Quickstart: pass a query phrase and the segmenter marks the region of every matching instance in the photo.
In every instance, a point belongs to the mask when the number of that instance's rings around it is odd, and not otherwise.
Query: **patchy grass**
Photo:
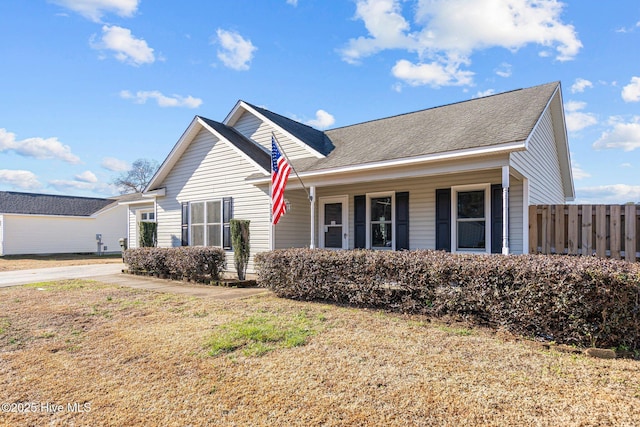
[[[220,326],[214,333],[207,343],[210,355],[215,356],[221,353],[229,353],[241,349],[246,356],[261,356],[278,348],[290,348],[304,345],[309,337],[316,332],[314,323],[307,315],[305,310],[292,317],[288,316],[266,315],[259,314],[240,321],[236,321]]]
[[[88,282],[62,282],[40,284],[46,291],[33,287],[0,288],[0,403],[34,402],[64,405],[64,412],[1,413],[0,426],[33,425],[250,425],[403,426],[407,425],[444,426],[471,425],[549,426],[636,425],[640,415],[640,362],[631,360],[602,360],[545,349],[509,335],[432,321],[420,316],[404,316],[377,310],[355,309],[323,304],[281,300],[271,296],[229,301],[191,298]],[[215,336],[234,342],[235,349],[211,353]],[[89,404],[90,412],[67,410],[73,403]]]

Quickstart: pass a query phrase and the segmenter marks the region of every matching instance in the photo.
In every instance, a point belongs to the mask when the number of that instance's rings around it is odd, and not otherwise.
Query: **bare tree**
[[[157,161],[149,159],[138,159],[133,162],[131,169],[122,173],[111,182],[118,187],[121,194],[136,192],[142,192],[157,170],[159,166]]]

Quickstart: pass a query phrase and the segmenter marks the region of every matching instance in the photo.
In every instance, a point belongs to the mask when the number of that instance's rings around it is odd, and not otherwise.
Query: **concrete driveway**
[[[47,281],[80,278],[91,278],[115,274],[120,274],[123,268],[123,264],[97,264],[46,268],[0,272],[0,287],[5,287]]]
[[[125,265],[119,264],[98,264],[60,267],[0,272],[0,288],[42,282],[69,279],[89,279],[106,283],[154,291],[225,300],[244,298],[261,294],[268,294],[272,292],[263,288],[237,288],[214,286],[198,285],[190,283],[127,274],[121,273]]]

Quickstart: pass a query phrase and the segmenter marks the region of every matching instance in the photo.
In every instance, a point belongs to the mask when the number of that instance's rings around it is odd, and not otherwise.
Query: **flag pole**
[[[311,203],[313,200],[313,198],[304,184],[297,172],[295,168],[287,156],[285,152],[279,142],[273,131],[272,134],[273,139],[278,147],[278,148],[291,168],[298,179],[308,197],[308,199]]]

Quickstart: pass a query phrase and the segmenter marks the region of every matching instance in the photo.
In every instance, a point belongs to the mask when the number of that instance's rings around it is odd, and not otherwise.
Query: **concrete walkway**
[[[244,298],[260,294],[270,294],[269,290],[261,288],[231,288],[216,286],[209,286],[133,275],[122,273],[123,264],[94,264],[90,265],[71,266],[0,272],[0,288],[5,287],[34,283],[68,279],[88,279],[106,283],[154,291],[225,300]]]

